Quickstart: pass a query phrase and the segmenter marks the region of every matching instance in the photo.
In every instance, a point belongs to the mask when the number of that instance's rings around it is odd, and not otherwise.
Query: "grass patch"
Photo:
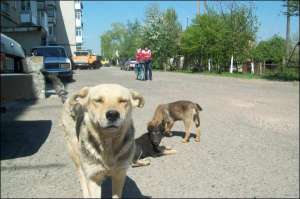
[[[212,72],[204,71],[203,72],[188,70],[182,70],[166,71],[169,72],[183,73],[190,74],[200,74],[214,76],[229,77],[247,79],[265,79],[269,80],[286,81],[299,81],[299,69],[297,68],[284,68],[284,70],[279,70],[267,71],[262,75],[247,73],[236,72],[232,73],[226,72],[221,72],[221,73],[213,71]],[[157,69],[152,69],[155,71],[163,71],[165,70]]]

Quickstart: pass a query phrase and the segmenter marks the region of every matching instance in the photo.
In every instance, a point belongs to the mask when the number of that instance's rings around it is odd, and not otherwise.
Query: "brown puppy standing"
[[[200,126],[199,111],[203,111],[199,104],[189,101],[185,101],[181,100],[183,101],[178,101],[166,104],[162,104],[157,107],[155,111],[154,115],[152,119],[148,124],[148,131],[152,131],[155,129],[159,128],[164,130],[167,134],[172,135],[170,131],[176,121],[182,121],[184,122],[185,130],[185,134],[184,138],[182,142],[185,143],[189,142],[190,132],[193,126],[193,124],[195,124],[196,130],[196,136],[195,140],[196,142],[200,142]]]

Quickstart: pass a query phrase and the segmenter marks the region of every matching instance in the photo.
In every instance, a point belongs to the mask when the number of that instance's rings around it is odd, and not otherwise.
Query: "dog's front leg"
[[[172,147],[168,146],[160,146],[159,148],[161,152],[160,151],[160,155],[171,155],[176,153],[177,152],[174,148],[173,150]]]
[[[117,169],[119,170],[115,170],[112,174],[112,198],[121,198],[122,196],[123,188],[125,183],[126,177],[127,169]]]
[[[104,179],[105,179],[105,175],[102,173],[100,172],[92,176],[88,179],[88,184],[89,198],[100,198],[101,196],[101,185]]]
[[[88,180],[89,197],[90,198],[100,198],[101,196],[101,188],[100,184],[95,182],[92,180]]]
[[[78,167],[77,169],[79,176],[81,186],[83,193],[83,197],[85,198],[89,198],[90,195],[88,186],[88,182],[81,167]]]
[[[169,155],[176,154],[176,150],[174,149],[167,149],[163,150],[162,154],[165,155]]]

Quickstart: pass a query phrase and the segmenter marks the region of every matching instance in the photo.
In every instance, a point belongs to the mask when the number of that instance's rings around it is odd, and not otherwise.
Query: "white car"
[[[137,61],[135,60],[130,60],[126,61],[123,68],[120,68],[128,71],[129,70],[134,70],[135,66],[137,63]]]

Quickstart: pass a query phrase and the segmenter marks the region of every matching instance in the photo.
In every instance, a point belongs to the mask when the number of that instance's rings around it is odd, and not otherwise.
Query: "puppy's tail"
[[[201,125],[200,124],[199,111],[202,111],[203,110],[201,106],[199,104],[195,103],[194,102],[195,106],[195,113],[193,117],[193,119],[197,128]]]
[[[194,103],[196,107],[196,108],[198,111],[202,111],[203,110],[201,106],[199,104],[195,103]]]
[[[197,128],[200,126],[200,121],[199,114],[200,113],[196,112],[193,117],[193,121],[194,121]]]

